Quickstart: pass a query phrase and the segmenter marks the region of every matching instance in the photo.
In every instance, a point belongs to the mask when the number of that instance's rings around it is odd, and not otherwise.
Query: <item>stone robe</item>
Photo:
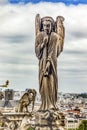
[[[42,103],[41,102],[40,110],[43,110],[56,109],[57,95],[58,91],[58,87],[57,72],[57,62],[58,46],[57,44],[58,40],[58,36],[55,32],[51,32],[50,36],[49,34],[49,39],[47,45],[44,46],[46,47],[41,48],[41,44],[43,43],[44,35],[45,35],[44,32],[40,32],[36,37],[35,50],[37,58],[38,56],[39,62],[39,90],[41,95],[41,99]],[[44,74],[44,70],[45,72],[46,65],[49,60],[50,64],[50,67],[48,68],[50,68],[47,76],[45,75]]]

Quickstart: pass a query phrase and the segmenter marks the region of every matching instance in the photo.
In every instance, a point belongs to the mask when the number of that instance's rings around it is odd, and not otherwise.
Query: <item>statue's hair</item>
[[[48,16],[44,17],[40,20],[43,22],[46,21],[50,21],[52,24],[54,21],[55,20],[51,17]]]

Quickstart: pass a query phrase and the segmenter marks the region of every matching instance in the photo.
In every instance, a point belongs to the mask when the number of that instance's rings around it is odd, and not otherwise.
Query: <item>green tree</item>
[[[87,120],[83,120],[82,123],[84,126],[84,130],[87,130]]]
[[[35,130],[35,128],[31,127],[30,127],[26,130]]]
[[[81,123],[78,130],[84,130],[84,125],[82,124]]]
[[[87,130],[87,120],[83,120],[79,126],[78,130]]]
[[[79,130],[77,129],[72,129],[74,128],[70,129],[72,128],[68,129],[69,130]]]

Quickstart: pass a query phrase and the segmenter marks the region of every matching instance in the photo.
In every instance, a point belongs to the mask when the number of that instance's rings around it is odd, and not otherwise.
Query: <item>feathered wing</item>
[[[58,40],[57,44],[58,50],[58,54],[56,55],[59,55],[63,50],[64,41],[65,33],[65,29],[63,24],[64,18],[65,17],[59,16],[56,18],[56,30],[55,28],[57,35],[58,33]]]
[[[37,14],[35,20],[35,27],[36,37],[37,35],[40,31],[41,25],[41,21],[40,14]]]

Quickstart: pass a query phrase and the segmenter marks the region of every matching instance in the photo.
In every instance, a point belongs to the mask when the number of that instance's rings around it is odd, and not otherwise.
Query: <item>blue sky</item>
[[[39,91],[38,72],[38,59],[36,58],[35,51],[35,17],[37,13],[40,13],[41,17],[47,16],[51,16],[55,21],[57,16],[62,15],[65,19],[64,23],[65,29],[65,36],[64,49],[58,59],[58,80],[59,88],[58,86],[59,91],[66,92],[78,92],[76,93],[83,92],[87,92],[87,4],[83,4],[73,5],[68,6],[62,2],[54,3],[56,2],[41,2],[36,4],[32,3],[22,4],[24,3],[17,3],[9,4],[8,0],[0,0],[0,84],[4,84],[4,83],[7,79],[10,81],[9,88],[17,90],[24,90],[27,88],[34,88]],[[69,4],[69,1],[71,4],[70,0],[67,0]]]
[[[26,3],[30,2],[34,3],[45,2],[51,2],[55,3],[62,2],[66,4],[66,5],[75,4],[73,5],[82,4],[87,4],[87,0],[7,0],[11,3],[18,3],[22,2]]]

